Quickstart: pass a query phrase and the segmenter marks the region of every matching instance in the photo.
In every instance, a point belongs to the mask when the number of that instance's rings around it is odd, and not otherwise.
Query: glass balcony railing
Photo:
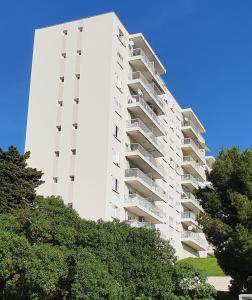
[[[164,153],[164,148],[163,146],[158,140],[151,130],[139,119],[132,119],[127,121],[127,128],[138,127],[145,133],[152,142],[153,143]]]
[[[189,181],[193,182],[194,185],[198,186],[199,184],[197,179],[190,174],[183,174],[185,175],[181,175],[181,179],[182,183],[184,181]]]
[[[197,217],[196,214],[190,211],[185,211],[181,214],[181,218],[183,219],[187,219],[189,218],[195,220],[193,221],[197,221]]]
[[[134,72],[130,73],[130,80],[134,80],[138,79],[141,80],[146,87],[147,89],[161,108],[163,108],[165,104],[161,98],[159,96],[156,91],[158,89],[154,83],[153,81],[152,83],[148,82],[148,81],[140,71],[136,71],[138,72]]]
[[[157,194],[164,198],[165,194],[165,191],[153,180],[147,175],[140,170],[141,169],[135,168],[125,169],[125,177],[136,177],[140,179],[146,183],[150,188],[152,190]]]
[[[154,229],[155,229],[155,228],[154,224],[150,224],[152,223],[136,220],[127,220],[126,223],[133,227],[143,228]]]
[[[188,120],[190,121],[183,121],[182,123],[182,127],[186,127],[188,126],[192,127],[200,141],[204,143],[205,143],[205,141],[203,137],[192,121]]]
[[[128,104],[136,103],[141,105],[147,112],[155,122],[156,122],[163,132],[165,131],[163,125],[156,114],[152,109],[141,96],[137,95],[132,95],[128,100]]]
[[[195,197],[192,193],[188,192],[183,192],[181,196],[181,199],[190,199],[192,203],[193,203],[197,206],[200,206],[201,207],[200,203]]]
[[[183,160],[184,163],[189,162],[197,171],[202,177],[205,177],[205,170],[203,166],[198,163],[190,156],[185,156],[184,155]]]
[[[184,140],[183,138],[182,144],[185,145],[191,145],[194,150],[200,158],[204,161],[205,161],[205,156],[203,151],[201,150],[200,149],[197,145],[193,140],[189,138],[185,138]]]
[[[155,71],[154,66],[154,62],[151,62],[145,53],[141,48],[134,48],[136,49],[132,49],[134,50],[130,52],[130,56],[133,57],[137,56],[141,56],[145,62],[154,74]]]
[[[200,235],[194,232],[190,231],[184,231],[183,233],[182,231],[182,236],[180,237],[187,239],[191,239],[195,241],[195,242],[199,244],[204,248],[206,248],[206,243],[203,238],[200,237]]]
[[[133,143],[128,146],[127,146],[126,150],[129,152],[133,152],[138,151],[153,165],[160,171],[163,173],[161,174],[165,174],[165,172],[164,168],[152,155],[139,144],[135,143]]]
[[[125,202],[127,203],[131,203],[135,205],[138,205],[144,208],[154,214],[161,218],[163,218],[165,215],[164,211],[160,208],[155,205],[154,202],[143,197],[136,193],[132,193],[134,194],[130,194],[125,198]]]

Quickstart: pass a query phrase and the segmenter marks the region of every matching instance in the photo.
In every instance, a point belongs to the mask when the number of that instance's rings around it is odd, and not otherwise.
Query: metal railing
[[[143,107],[159,126],[162,130],[163,132],[165,131],[162,123],[161,122],[158,117],[152,109],[141,96],[137,95],[132,95],[132,96],[128,98],[128,104],[137,103],[138,103]]]
[[[133,227],[143,228],[154,229],[155,229],[155,228],[154,224],[152,224],[148,222],[143,222],[136,220],[127,220],[126,223]]]
[[[125,177],[137,177],[144,181],[153,191],[159,195],[164,198],[165,196],[165,191],[153,180],[147,175],[140,170],[141,169],[135,168],[125,169]]]
[[[201,165],[194,160],[193,157],[189,156],[184,156],[183,158],[183,162],[190,162],[190,163],[198,172],[202,177],[205,177],[205,171],[202,165]]]
[[[195,241],[200,244],[205,248],[207,247],[205,246],[207,246],[205,241],[199,236],[200,235],[191,231],[183,231],[181,237],[184,238],[189,238]]]
[[[134,48],[136,49],[132,49],[134,50],[130,52],[130,56],[132,57],[137,56],[141,56],[145,62],[154,74],[155,69],[154,68],[154,62],[151,62],[145,53],[141,48]]]
[[[195,220],[193,221],[197,221],[197,217],[196,214],[190,211],[185,211],[181,214],[181,218],[184,219],[185,219],[189,218]]]
[[[201,207],[200,203],[195,197],[192,193],[188,192],[183,192],[181,195],[181,199],[190,199],[196,206],[200,206]]]
[[[163,146],[158,140],[151,130],[139,119],[131,119],[127,121],[127,128],[138,127],[144,131],[144,132],[155,145],[164,153],[164,148]]]
[[[149,200],[141,196],[137,193],[132,193],[134,194],[130,194],[126,197],[125,198],[125,202],[128,203],[132,203],[132,204],[141,206],[147,210],[161,218],[163,218],[165,215],[164,211],[160,208],[156,206],[152,200]]]
[[[205,141],[203,137],[197,128],[192,121],[188,120],[189,121],[183,121],[182,123],[182,127],[186,127],[188,126],[192,127],[200,141],[204,143],[205,143]]]
[[[198,180],[190,174],[183,174],[185,175],[181,175],[181,179],[182,183],[184,181],[191,181],[197,186],[199,185]]]
[[[140,79],[144,84],[153,96],[153,97],[161,108],[163,108],[165,104],[164,103],[162,99],[159,96],[156,91],[157,88],[154,87],[156,86],[153,81],[152,83],[148,82],[148,81],[140,71],[137,71],[135,72],[130,73],[129,79],[131,80]]]
[[[196,144],[191,138],[185,138],[184,140],[183,138],[182,144],[185,145],[191,145],[200,158],[204,161],[205,161],[205,156],[204,154]]]
[[[126,150],[129,152],[139,151],[149,162],[162,172],[162,174],[166,174],[164,168],[150,153],[139,144],[135,143],[132,143],[126,147]]]

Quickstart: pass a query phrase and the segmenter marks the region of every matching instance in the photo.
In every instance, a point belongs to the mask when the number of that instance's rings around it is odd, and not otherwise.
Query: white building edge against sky
[[[129,34],[114,12],[36,30],[35,35],[26,138],[26,151],[31,150],[30,165],[43,171],[45,183],[39,187],[38,193],[46,196],[59,195],[63,198],[66,204],[74,208],[82,218],[96,220],[100,219],[109,220],[116,218],[138,227],[155,227],[160,230],[162,238],[170,240],[179,258],[207,256],[210,248],[200,227],[197,222],[197,215],[203,210],[191,192],[198,186],[206,184],[205,169],[211,169],[214,158],[205,156],[207,147],[202,134],[206,131],[191,108],[182,109],[171,94],[162,78],[165,68],[141,33]]]

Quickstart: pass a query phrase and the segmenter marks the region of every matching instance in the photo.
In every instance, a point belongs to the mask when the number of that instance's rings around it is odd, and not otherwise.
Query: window
[[[120,141],[120,128],[115,124],[114,123],[113,133],[114,137]]]
[[[77,54],[80,56],[82,53],[82,51],[81,50],[77,50]]]
[[[75,176],[73,175],[70,176],[70,180],[72,183],[75,179]]]
[[[53,177],[53,181],[54,183],[58,183],[58,177]]]
[[[76,155],[76,149],[71,149],[72,155]]]
[[[61,107],[63,106],[63,101],[59,100],[61,101],[58,101],[58,106]]]
[[[83,26],[79,26],[78,29],[79,32],[83,32]]]
[[[118,61],[120,65],[123,64],[123,57],[119,51],[117,49],[117,53]]]
[[[124,34],[120,28],[118,28],[118,38],[123,45],[125,46],[126,42],[126,38]]]
[[[172,207],[174,207],[174,198],[171,196],[169,196],[169,205]]]
[[[59,133],[61,130],[61,125],[60,125],[56,126],[56,127]]]
[[[118,75],[116,75],[116,86],[121,92],[122,90],[122,82],[120,78],[119,79]]]
[[[174,129],[174,122],[172,121],[170,121],[170,127],[173,131]]]
[[[112,151],[113,155],[113,161],[115,165],[119,166],[120,159],[119,155],[119,151],[118,153],[113,147]]]
[[[173,226],[174,218],[170,216],[169,219],[169,226],[173,228]]]
[[[76,79],[79,80],[80,78],[80,74],[75,74]]]
[[[73,208],[73,203],[71,202],[67,204],[68,209],[69,208]]]
[[[60,78],[60,82],[64,83],[62,82],[66,81],[64,80],[64,76],[61,76]]]
[[[54,152],[56,157],[59,157],[59,151],[56,151]]]
[[[112,176],[112,190],[118,193],[119,187],[119,183],[118,179]]]
[[[79,98],[74,98],[74,102],[77,104],[79,104]]]
[[[121,109],[122,111],[121,103],[115,98],[114,97],[115,105],[115,110],[121,117]]]
[[[72,124],[73,128],[76,129],[78,128],[78,124],[77,123],[73,123],[75,124]]]
[[[61,54],[61,57],[65,59],[66,57],[66,53],[65,52]]]
[[[68,33],[69,32],[65,29],[64,31],[63,29],[63,35],[65,35],[65,37]]]

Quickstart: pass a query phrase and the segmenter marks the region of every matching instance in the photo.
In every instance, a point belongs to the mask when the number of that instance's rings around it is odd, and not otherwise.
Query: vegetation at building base
[[[116,222],[96,222],[82,220],[74,210],[65,206],[62,200],[56,197],[45,198],[40,196],[30,197],[35,191],[41,176],[36,170],[27,168],[26,162],[27,156],[17,155],[16,149],[12,148],[5,152],[1,149],[0,164],[0,186],[8,187],[1,190],[0,207],[0,299],[18,299],[131,299],[148,300],[152,299],[181,300],[213,300],[216,294],[215,290],[207,284],[204,275],[187,265],[175,265],[174,251],[167,241],[160,239],[158,231],[142,228],[133,228],[125,223]],[[17,180],[7,174],[3,166],[11,173],[12,169],[16,170]],[[23,187],[31,188],[26,198]],[[8,192],[11,188],[15,189],[15,193]],[[16,162],[9,157],[13,154]],[[29,172],[33,172],[33,176],[27,176]],[[20,167],[17,172],[16,163]],[[21,194],[21,198],[15,198]],[[5,194],[8,200],[4,199]],[[19,188],[22,193],[18,193]]]
[[[226,274],[233,278],[231,290],[233,294],[244,293],[252,293],[252,149],[241,151],[236,148],[226,149],[222,149],[217,157],[212,170],[207,179],[212,183],[212,187],[201,188],[196,191],[196,195],[205,211],[200,220],[204,231],[208,239],[215,247],[215,255],[219,264]]]
[[[197,270],[201,272],[206,276],[225,276],[225,274],[218,264],[217,259],[214,257],[209,257],[205,258],[187,258],[177,261],[177,264],[188,264],[192,266]]]

